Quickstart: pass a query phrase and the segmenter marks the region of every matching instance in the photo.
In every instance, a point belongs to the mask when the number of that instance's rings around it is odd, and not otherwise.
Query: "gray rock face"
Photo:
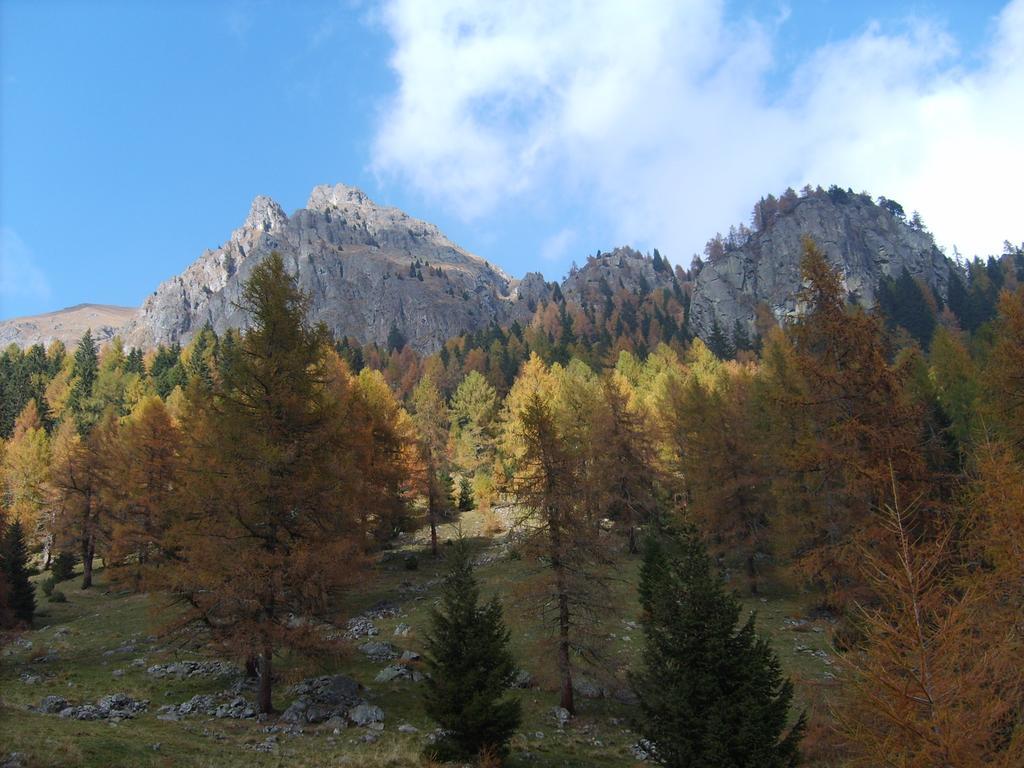
[[[778,322],[794,317],[799,311],[796,297],[802,286],[800,271],[804,236],[810,236],[825,253],[830,263],[840,270],[846,289],[853,300],[865,307],[874,307],[876,289],[883,276],[899,277],[904,267],[915,277],[923,280],[944,298],[947,294],[950,263],[936,246],[931,235],[900,220],[884,208],[859,195],[849,195],[845,201],[834,201],[826,194],[818,191],[798,200],[792,209],[778,216],[769,226],[752,236],[744,245],[708,262],[697,276],[691,307],[690,328],[698,335],[707,340],[716,320],[723,331],[731,334],[737,321],[751,333],[754,328],[755,309],[760,302],[767,305]]]
[[[311,299],[310,321],[326,323],[338,338],[348,335],[362,342],[385,342],[394,327],[419,351],[433,351],[449,337],[510,317],[514,300],[513,281],[500,270],[452,243],[433,225],[413,218],[397,209],[375,205],[359,189],[340,185],[315,187],[305,208],[288,217],[275,201],[257,196],[243,225],[220,247],[207,251],[183,273],[162,284],[121,332],[128,345],[143,347],[187,341],[208,322],[219,334],[230,327],[245,327],[246,317],[235,305],[254,266],[273,251],[278,251]]]

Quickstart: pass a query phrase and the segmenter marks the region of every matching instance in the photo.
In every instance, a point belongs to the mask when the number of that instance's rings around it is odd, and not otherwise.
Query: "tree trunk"
[[[81,587],[83,590],[88,589],[92,586],[93,574],[93,560],[95,552],[95,546],[93,537],[90,533],[83,541],[82,549],[83,565],[83,577]]]
[[[629,554],[637,554],[639,550],[638,547],[638,543],[635,525],[631,524],[630,523],[628,531],[628,550]]]
[[[560,678],[560,705],[571,714],[575,714],[570,655],[570,615],[568,589],[565,569],[562,559],[562,551],[561,530],[554,515],[549,514],[549,531],[551,547],[551,566],[555,575],[555,582],[558,605],[558,630],[559,634],[557,660]]]
[[[560,705],[571,714],[575,714],[574,697],[570,657],[569,626],[569,615],[568,598],[560,585],[558,598],[559,610],[559,622],[558,665],[560,676]]]
[[[249,679],[256,679],[259,675],[259,660],[257,656],[250,656],[252,655],[246,657],[244,665],[245,676]]]
[[[272,696],[272,648],[268,645],[264,649],[260,657],[260,669],[258,699],[258,708],[261,713],[273,713]]]
[[[434,558],[438,558],[437,531],[437,517],[438,495],[435,487],[436,481],[435,473],[430,469],[428,493],[428,511],[431,533],[431,551]]]

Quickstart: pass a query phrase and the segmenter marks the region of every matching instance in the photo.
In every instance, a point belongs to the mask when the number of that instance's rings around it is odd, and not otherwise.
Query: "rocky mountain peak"
[[[503,272],[451,242],[436,226],[412,217],[397,208],[378,205],[357,188],[341,184],[315,187],[306,206],[289,216],[270,197],[256,197],[244,222],[225,243],[204,253],[181,274],[165,282],[145,301],[137,316],[123,329],[127,343],[143,347],[187,341],[208,322],[218,333],[230,327],[244,327],[248,319],[237,309],[237,299],[254,266],[271,252],[278,251],[310,299],[311,320],[324,322],[338,337],[351,336],[363,342],[385,342],[395,329],[417,349],[428,352],[453,335],[507,319],[510,314],[510,280]]]
[[[232,239],[236,242],[248,241],[259,237],[264,233],[282,230],[288,221],[288,217],[279,204],[271,198],[261,195],[254,198],[248,215],[243,225],[232,234]]]
[[[840,275],[850,299],[867,308],[875,306],[875,295],[882,277],[898,277],[904,269],[927,284],[943,299],[948,289],[950,263],[917,219],[908,221],[899,205],[880,198],[878,204],[866,195],[831,187],[827,192],[819,187],[798,197],[791,190],[777,200],[770,196],[770,205],[757,208],[758,228],[732,233],[727,241],[717,240],[717,250],[704,265],[696,279],[689,323],[695,333],[705,339],[709,338],[715,325],[729,334],[738,326],[753,334],[757,305],[766,306],[778,322],[785,321],[799,313],[795,300],[802,286],[800,270],[805,235],[811,237]]]
[[[357,187],[347,185],[339,183],[334,185],[318,185],[312,190],[306,205],[306,210],[321,212],[334,208],[358,207],[367,206],[376,207],[372,201]]]

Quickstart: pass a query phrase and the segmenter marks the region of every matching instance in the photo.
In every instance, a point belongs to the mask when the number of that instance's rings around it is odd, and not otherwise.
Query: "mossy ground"
[[[362,742],[363,730],[351,728],[334,735],[331,729],[308,726],[302,735],[281,734],[275,750],[266,754],[253,748],[266,739],[269,722],[189,717],[173,722],[158,720],[155,709],[165,703],[177,704],[198,693],[216,693],[227,687],[222,678],[154,679],[145,667],[177,658],[200,659],[204,651],[173,648],[167,641],[145,642],[160,622],[160,597],[112,592],[101,568],[95,587],[83,592],[75,579],[57,586],[67,597],[67,603],[51,603],[39,592],[39,613],[34,630],[22,635],[33,647],[8,646],[0,657],[0,758],[13,751],[25,754],[26,766],[247,766],[419,766],[427,734],[433,727],[422,710],[418,685],[405,681],[376,685],[374,678],[381,667],[356,651],[316,663],[284,656],[277,667],[283,679],[276,687],[275,704],[280,710],[288,706],[287,683],[314,674],[342,671],[366,685],[369,699],[386,712],[385,729],[374,744]],[[579,699],[577,717],[560,730],[551,714],[558,701],[550,634],[525,597],[536,566],[510,555],[492,536],[493,517],[467,513],[459,525],[484,557],[477,571],[485,597],[497,593],[503,601],[518,664],[532,673],[540,686],[516,692],[523,704],[524,722],[512,745],[511,766],[638,766],[629,750],[638,737],[627,727],[634,709],[614,699]],[[375,621],[382,639],[419,652],[444,565],[431,557],[421,535],[380,558],[364,589],[353,591],[344,608],[352,616],[384,601],[400,608],[400,616]],[[818,699],[820,690],[830,686],[830,666],[816,653],[827,650],[827,631],[820,621],[795,626],[785,620],[801,616],[801,602],[789,597],[744,600],[747,607],[758,611],[758,628],[771,636],[786,672],[796,680],[801,706]],[[606,609],[597,619],[594,635],[600,642],[606,672],[587,671],[583,674],[612,686],[624,685],[624,671],[640,646],[643,634],[629,623],[638,620],[635,587],[639,558],[625,558],[609,574]],[[52,693],[83,704],[115,691],[151,700],[149,712],[121,723],[72,721],[26,709]],[[392,636],[399,622],[413,627],[407,637]],[[396,728],[405,722],[419,729],[417,734],[400,734]],[[404,555],[415,553],[418,567],[407,571]],[[130,642],[138,644],[132,653],[108,653]],[[457,536],[454,525],[441,530],[442,542]],[[37,675],[41,682],[25,683],[22,675]],[[33,662],[52,650],[57,659]],[[131,666],[140,657],[146,665]]]

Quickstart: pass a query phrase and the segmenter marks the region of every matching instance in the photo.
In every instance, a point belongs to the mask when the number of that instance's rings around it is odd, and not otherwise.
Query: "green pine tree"
[[[5,575],[8,588],[8,607],[15,621],[31,625],[36,607],[35,598],[35,588],[29,579],[28,553],[21,521],[15,521],[6,527],[0,545],[0,567]]]
[[[427,714],[447,733],[429,749],[434,759],[465,759],[474,757],[486,750],[501,755],[507,754],[507,744],[521,721],[520,701],[506,695],[512,684],[515,668],[509,645],[510,634],[504,623],[500,604],[496,597],[482,607],[479,603],[479,589],[474,575],[470,552],[465,542],[459,541],[449,554],[450,566],[443,587],[443,609],[432,613],[432,627],[426,642],[426,662],[429,673],[424,697]]]
[[[459,484],[458,507],[459,511],[468,511],[473,509],[475,505],[472,487],[468,478],[462,477]]]
[[[667,532],[649,541],[642,566],[640,588],[645,638],[641,669],[632,676],[642,713],[637,729],[654,745],[658,762],[676,768],[786,768],[799,764],[798,744],[806,725],[803,714],[787,729],[793,684],[782,676],[779,662],[767,641],[756,635],[754,616],[738,627],[741,608],[735,597],[725,592],[719,578],[712,573],[706,550],[693,529]]]
[[[719,325],[717,318],[714,318],[712,329],[707,340],[707,346],[716,357],[721,360],[728,360],[735,357],[735,350],[728,336]]]
[[[86,435],[98,420],[99,412],[93,399],[94,389],[99,373],[98,350],[90,330],[87,330],[80,341],[76,350],[72,372],[72,385],[67,407],[73,415],[80,434]]]

